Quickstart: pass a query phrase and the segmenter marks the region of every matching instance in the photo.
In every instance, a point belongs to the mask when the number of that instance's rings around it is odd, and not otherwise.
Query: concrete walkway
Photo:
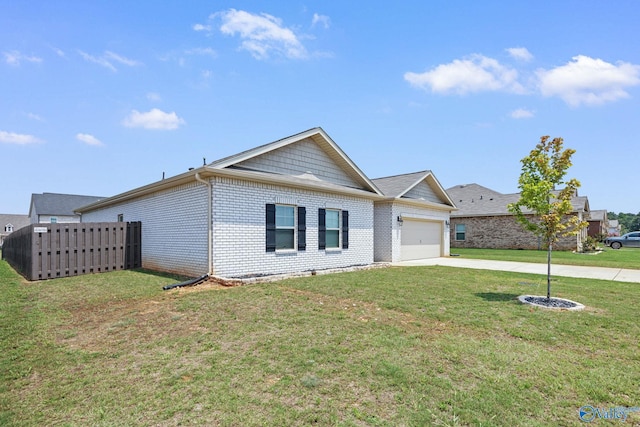
[[[529,263],[520,262],[468,259],[457,257],[443,257],[436,258],[398,262],[391,265],[400,266],[423,266],[436,265],[465,268],[507,271],[547,275],[547,264]],[[640,270],[613,268],[579,266],[563,265],[551,263],[551,276],[559,276],[630,282],[640,283]]]

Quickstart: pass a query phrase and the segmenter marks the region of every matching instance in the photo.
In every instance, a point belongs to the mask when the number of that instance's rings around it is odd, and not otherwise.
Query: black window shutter
[[[297,227],[298,235],[298,251],[306,251],[306,207],[297,207],[298,221]]]
[[[348,249],[349,247],[349,212],[343,209],[342,214],[342,248],[344,249]]]
[[[326,209],[319,209],[318,222],[318,246],[320,250],[326,249]]]
[[[275,204],[266,204],[266,252],[275,252],[276,248],[276,208]]]

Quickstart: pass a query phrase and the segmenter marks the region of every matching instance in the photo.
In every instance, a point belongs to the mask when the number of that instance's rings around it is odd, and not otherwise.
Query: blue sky
[[[577,150],[567,177],[579,179],[592,209],[640,213],[637,158],[640,129],[640,3],[636,1],[431,1],[365,2],[289,1],[82,1],[0,0],[0,142],[3,184],[1,213],[28,213],[30,194],[46,192],[110,196],[171,176],[212,161],[320,125],[370,178],[431,169],[445,188],[473,182],[504,193],[516,192],[521,162],[543,135],[564,138],[565,147]]]

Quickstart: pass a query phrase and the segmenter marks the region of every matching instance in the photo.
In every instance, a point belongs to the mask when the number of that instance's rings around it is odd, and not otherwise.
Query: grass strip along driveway
[[[640,315],[637,284],[566,278],[554,278],[553,293],[586,304],[583,312],[547,311],[521,305],[514,299],[519,295],[544,293],[545,281],[543,276],[439,267],[387,268],[303,278],[226,289],[209,284],[163,292],[161,287],[177,279],[141,271],[124,271],[26,283],[4,262],[0,262],[0,378],[0,425],[34,426],[189,425],[251,426],[256,425],[420,426],[429,425],[579,425],[579,408],[640,407]],[[640,412],[628,413],[627,425],[640,424]]]
[[[590,253],[576,253],[569,251],[552,251],[552,264],[587,266],[615,268],[636,269],[640,269],[640,249],[634,248],[624,248],[617,250],[610,248],[604,248],[602,251]],[[539,263],[547,264],[547,251],[526,250],[486,249],[452,248],[451,253],[464,258]]]

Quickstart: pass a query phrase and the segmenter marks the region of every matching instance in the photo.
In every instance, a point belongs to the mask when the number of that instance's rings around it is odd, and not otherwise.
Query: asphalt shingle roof
[[[431,172],[427,170],[428,171],[423,171],[387,177],[372,179],[373,183],[380,189],[385,196],[394,197],[398,197],[403,194],[420,179],[424,177]]]
[[[454,217],[475,216],[498,215],[511,215],[507,208],[510,203],[514,203],[518,201],[520,197],[520,193],[503,194],[477,184],[473,183],[472,184],[458,185],[451,187],[446,190],[450,197],[459,209],[450,216]],[[588,211],[588,200],[586,196],[577,196],[572,198],[571,202],[575,211]],[[526,213],[531,211],[522,211]]]
[[[42,194],[32,194],[32,207],[37,215],[60,215],[71,216],[75,215],[75,209],[91,204],[104,198],[105,197],[66,194],[50,193],[44,193]]]
[[[10,214],[0,214],[0,232],[3,231],[5,226],[11,224],[14,228],[15,231],[30,224],[30,220],[28,215]]]

